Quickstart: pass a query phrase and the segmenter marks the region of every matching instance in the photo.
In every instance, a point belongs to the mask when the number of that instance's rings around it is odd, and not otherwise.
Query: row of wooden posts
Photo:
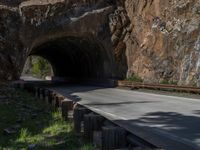
[[[117,149],[124,148],[127,146],[126,139],[126,131],[123,129],[114,125],[113,124],[108,122],[105,118],[78,104],[69,99],[67,99],[63,96],[53,91],[47,89],[41,88],[36,88],[35,91],[35,96],[40,99],[51,105],[56,109],[60,108],[61,110],[62,116],[66,121],[70,119],[70,115],[73,116],[74,128],[75,132],[79,135],[83,134],[86,139],[87,139],[95,145],[98,149],[107,150],[112,150]]]
[[[30,92],[34,92],[36,98],[38,98],[43,101],[50,105],[52,105],[53,108],[61,110],[62,116],[66,121],[71,119],[73,120],[75,133],[78,135],[82,135],[92,143],[93,143],[96,148],[96,149],[103,150],[153,150],[151,149],[155,150],[154,146],[139,139],[139,141],[136,137],[129,133],[124,129],[114,124],[102,116],[79,104],[65,97],[54,91],[48,89],[36,87],[28,87],[28,91]],[[17,87],[26,88],[23,86],[19,86]]]

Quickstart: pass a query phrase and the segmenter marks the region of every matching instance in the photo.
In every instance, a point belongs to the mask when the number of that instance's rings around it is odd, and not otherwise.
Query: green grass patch
[[[93,145],[90,144],[82,146],[80,150],[93,150],[94,149]]]
[[[94,150],[93,146],[84,142],[83,138],[79,136],[76,136],[73,130],[73,123],[64,121],[61,116],[61,113],[57,111],[53,111],[51,107],[34,98],[29,93],[22,91],[10,91],[2,93],[0,92],[0,150],[27,150],[31,146],[33,146],[35,150],[64,150],[62,149],[69,150]],[[13,130],[17,133],[7,134],[4,132],[5,129]]]
[[[167,80],[164,80],[160,81],[160,84],[164,84],[173,85],[177,85],[179,83],[176,81],[171,81]]]
[[[131,76],[126,79],[127,81],[136,82],[143,82],[143,79],[140,77],[136,75],[132,75],[134,76]]]

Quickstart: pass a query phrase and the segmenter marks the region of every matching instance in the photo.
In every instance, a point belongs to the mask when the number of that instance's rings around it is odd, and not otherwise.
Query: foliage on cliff
[[[41,57],[35,56],[30,56],[27,60],[24,68],[23,75],[27,75],[26,74],[34,76],[40,78],[45,78],[47,76],[51,76],[53,75],[52,70],[51,64],[45,59]]]

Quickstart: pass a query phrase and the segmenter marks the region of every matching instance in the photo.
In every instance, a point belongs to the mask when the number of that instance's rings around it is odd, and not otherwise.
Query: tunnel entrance
[[[21,75],[21,79],[25,79],[29,80],[28,79],[32,80],[36,79],[34,80],[40,79],[45,80],[43,79],[47,80],[51,80],[51,77],[54,75],[52,66],[51,66],[50,62],[42,57],[38,56],[36,56],[32,55],[28,57],[24,66],[23,71]]]
[[[113,56],[112,52],[105,50],[103,46],[98,44],[98,41],[94,41],[93,39],[79,38],[69,37],[65,37],[67,38],[60,38],[55,40],[51,40],[33,48],[29,56],[34,55],[40,56],[42,57],[49,61],[52,66],[52,69],[54,73],[54,76],[61,77],[69,78],[86,79],[104,79],[113,78],[114,75],[113,64],[114,61],[112,56]]]

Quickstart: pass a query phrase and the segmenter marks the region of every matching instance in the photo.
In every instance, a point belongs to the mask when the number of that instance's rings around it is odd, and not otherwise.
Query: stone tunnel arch
[[[45,42],[36,47],[35,48],[34,46],[29,55],[35,55],[40,56],[46,59],[51,63],[53,70],[55,76],[73,78],[90,78],[94,79],[113,78],[113,73],[114,71],[112,54],[105,50],[103,46],[99,44],[99,42],[92,39],[76,37],[62,37],[64,38],[59,38]]]
[[[25,63],[28,56],[33,55],[41,56],[47,59],[52,65],[56,76],[83,78],[115,78],[120,79],[126,77],[127,67],[127,63],[125,57],[125,44],[118,44],[117,46],[120,50],[116,49],[116,45],[112,40],[112,33],[110,29],[109,19],[109,15],[115,11],[116,7],[116,2],[108,0],[106,1],[98,0],[94,2],[78,0],[76,1],[70,0],[68,4],[63,0],[47,1],[43,2],[32,0],[24,2],[18,4],[20,5],[12,8],[5,6],[7,7],[0,8],[3,18],[0,24],[7,28],[8,34],[3,37],[3,42],[0,41],[0,48],[3,52],[0,51],[0,61],[3,65],[0,70],[0,78],[4,80],[16,80],[20,78]],[[116,58],[116,52],[120,54],[120,56]]]

